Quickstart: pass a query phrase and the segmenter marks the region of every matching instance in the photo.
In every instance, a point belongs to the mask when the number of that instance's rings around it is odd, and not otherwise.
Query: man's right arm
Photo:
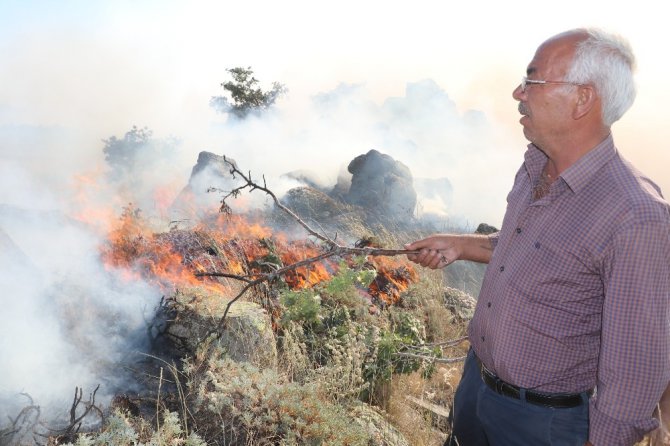
[[[408,259],[423,266],[428,267],[433,269],[442,268],[450,264],[456,260],[468,260],[486,264],[490,261],[497,238],[497,234],[490,235],[470,234],[437,234],[405,245],[405,249],[419,252],[420,253],[408,255]]]

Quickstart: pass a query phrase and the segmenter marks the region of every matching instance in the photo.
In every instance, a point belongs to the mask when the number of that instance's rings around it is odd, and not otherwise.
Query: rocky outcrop
[[[227,357],[238,362],[247,362],[259,367],[275,368],[277,361],[276,343],[268,313],[256,303],[241,300],[234,303],[226,317],[226,322],[221,331],[219,325],[229,300],[218,294],[212,294],[199,288],[178,291],[168,303],[166,311],[171,314],[166,319],[164,333],[179,353],[193,356],[210,334],[216,332],[220,349],[211,350],[225,351]]]
[[[407,166],[389,156],[371,149],[367,154],[361,155],[350,162],[348,170],[352,175],[351,184],[349,190],[343,197],[347,203],[363,207],[370,213],[376,213],[390,218],[405,219],[412,216],[416,207],[417,195],[414,189],[412,175]]]
[[[184,187],[171,206],[170,210],[173,220],[193,219],[198,217],[204,212],[214,212],[220,207],[221,194],[212,193],[212,189],[225,190],[230,190],[233,183],[233,177],[230,171],[230,167],[226,162],[236,165],[234,160],[210,152],[202,151],[199,155],[196,163],[192,169],[188,184]]]
[[[485,223],[480,223],[475,231],[476,234],[491,234],[497,232],[499,231],[496,227],[489,225]]]

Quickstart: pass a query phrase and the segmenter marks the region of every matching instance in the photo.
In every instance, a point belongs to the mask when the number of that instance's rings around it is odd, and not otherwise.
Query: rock
[[[171,206],[170,211],[172,220],[195,219],[203,213],[215,212],[220,208],[221,194],[211,192],[212,188],[220,190],[231,190],[235,183],[226,160],[236,166],[235,160],[229,158],[206,151],[201,151],[196,163],[192,169],[188,184],[184,187]]]
[[[270,318],[266,310],[253,302],[238,300],[231,307],[227,316],[224,330],[217,341],[228,357],[237,362],[248,362],[258,367],[267,367],[276,368],[277,356],[276,344]],[[216,294],[209,293],[199,288],[177,291],[169,304],[173,316],[166,321],[165,333],[177,349],[189,355],[194,355],[201,342],[205,340],[210,332],[216,332],[225,309],[230,300]]]
[[[389,156],[371,149],[367,154],[358,156],[350,162],[348,169],[352,176],[350,189],[343,197],[346,202],[365,208],[369,213],[379,213],[395,219],[404,219],[413,216],[416,205],[417,195],[414,189],[412,175],[408,167]]]
[[[499,231],[498,230],[498,229],[492,226],[485,223],[480,223],[475,231],[475,233],[480,234],[491,234]]]

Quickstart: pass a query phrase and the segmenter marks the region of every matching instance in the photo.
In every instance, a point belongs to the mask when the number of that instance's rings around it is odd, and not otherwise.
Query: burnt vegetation
[[[382,213],[400,209],[396,203],[386,209],[388,194],[411,187],[411,174],[393,160],[376,152],[356,159],[352,169],[368,176],[367,184],[393,185],[394,189],[370,190],[363,198],[302,188],[278,198],[266,181],[240,169],[234,161],[210,154],[200,157],[216,165],[223,183],[209,188],[209,193],[218,196],[219,209],[158,229],[132,202],[124,208],[99,255],[107,267],[128,271],[161,289],[164,295],[146,329],[153,350],[143,353],[141,360],[118,365],[132,372],[137,382],[130,388],[114,388],[110,401],[96,401],[97,387],[86,400],[78,387],[70,409],[64,408],[59,426],[43,423],[40,408],[30,399],[0,432],[0,444],[87,445],[179,444],[184,445],[441,445],[449,430],[447,414],[467,345],[461,293],[445,287],[442,272],[419,271],[403,257],[409,252],[397,248],[436,229],[392,219]],[[122,137],[103,140],[111,181],[131,190],[139,185],[128,181],[144,168],[141,160],[155,160],[178,147],[177,139],[155,139],[150,129],[134,127]],[[212,97],[211,106],[241,119],[270,108],[287,89],[276,82],[270,91],[261,91],[251,69],[228,69],[233,79],[221,85],[231,97]],[[265,194],[272,203],[261,210],[236,212],[236,199],[246,193]],[[368,158],[393,169],[393,181],[377,181],[364,163]],[[474,267],[451,284],[457,288],[467,280],[476,283],[482,271]],[[183,203],[193,202],[196,182],[190,182],[178,199]],[[196,166],[194,176],[212,167]],[[411,212],[403,208],[403,219],[412,219]]]

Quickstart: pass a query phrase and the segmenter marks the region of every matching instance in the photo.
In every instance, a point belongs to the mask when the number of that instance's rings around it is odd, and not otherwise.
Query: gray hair
[[[621,118],[634,102],[636,91],[633,75],[635,68],[635,57],[629,43],[621,37],[598,29],[579,29],[588,36],[578,43],[570,70],[565,77],[566,81],[593,85],[601,99],[603,124],[608,127]]]

